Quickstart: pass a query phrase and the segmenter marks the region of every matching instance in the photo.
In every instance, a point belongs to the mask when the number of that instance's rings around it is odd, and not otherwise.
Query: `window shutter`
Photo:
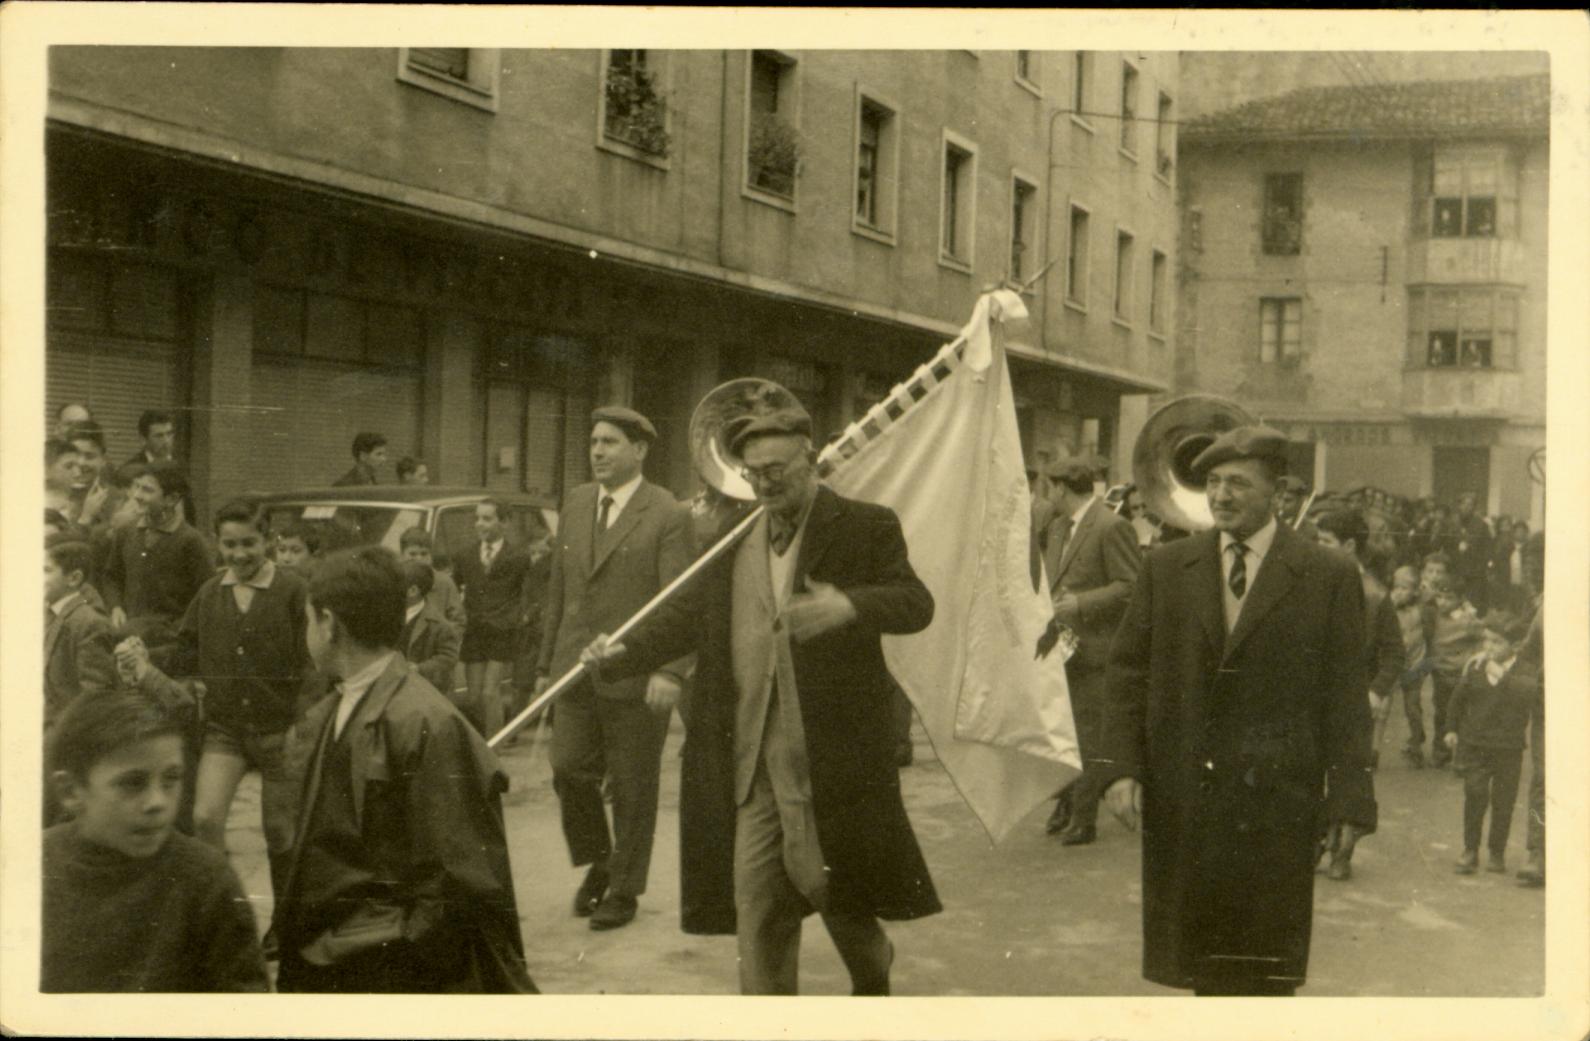
[[[1431,189],[1433,178],[1433,157],[1430,149],[1426,147],[1416,147],[1414,154],[1412,167],[1413,177],[1413,190],[1412,194],[1413,210],[1411,224],[1416,238],[1428,238],[1430,233]]]
[[[424,48],[410,47],[408,51],[408,61],[411,66],[460,80],[468,80],[468,48]]]

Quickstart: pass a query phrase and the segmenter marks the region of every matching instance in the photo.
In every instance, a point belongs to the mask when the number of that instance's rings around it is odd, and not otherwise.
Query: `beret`
[[[1080,480],[1092,483],[1097,473],[1097,467],[1092,459],[1071,457],[1059,459],[1050,464],[1047,473],[1050,478],[1057,481]]]
[[[725,431],[724,440],[732,456],[739,457],[748,442],[760,436],[798,435],[810,437],[812,430],[811,418],[804,409],[797,407],[786,407],[769,412],[748,414],[730,422]]]
[[[1277,430],[1263,425],[1248,425],[1236,427],[1221,434],[1192,461],[1192,471],[1199,478],[1206,476],[1213,467],[1231,461],[1249,458],[1269,459],[1285,466],[1287,438]]]
[[[645,416],[634,410],[620,406],[604,406],[594,410],[591,414],[592,425],[606,421],[622,430],[633,440],[655,441],[658,435],[654,426]]]

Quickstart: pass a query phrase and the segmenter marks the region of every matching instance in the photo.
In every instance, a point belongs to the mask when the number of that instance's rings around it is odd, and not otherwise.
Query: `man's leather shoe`
[[[1082,825],[1074,821],[1059,834],[1060,843],[1065,846],[1083,845],[1093,843],[1096,839],[1096,825]]]
[[[1454,869],[1456,874],[1470,875],[1474,874],[1478,867],[1478,850],[1465,850]]]
[[[601,902],[591,917],[590,928],[594,930],[608,930],[622,927],[634,919],[638,905],[636,897],[610,893]]]
[[[1499,851],[1490,851],[1488,855],[1485,871],[1495,873],[1505,873],[1506,869],[1504,853]]]
[[[593,865],[588,871],[574,898],[573,905],[573,914],[578,917],[590,917],[601,902],[607,891],[609,880],[606,870]]]
[[[1543,886],[1545,879],[1545,874],[1543,857],[1539,851],[1531,851],[1525,866],[1516,873],[1520,885],[1532,887]]]
[[[1060,793],[1056,806],[1046,824],[1046,834],[1054,835],[1066,830],[1071,821],[1072,811],[1071,793],[1069,787]]]

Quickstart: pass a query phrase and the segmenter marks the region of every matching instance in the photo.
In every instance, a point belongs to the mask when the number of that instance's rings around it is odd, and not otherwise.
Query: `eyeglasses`
[[[798,465],[798,459],[783,463],[772,463],[759,467],[741,466],[738,471],[746,480],[754,485],[761,483],[775,483],[782,480],[789,471]]]

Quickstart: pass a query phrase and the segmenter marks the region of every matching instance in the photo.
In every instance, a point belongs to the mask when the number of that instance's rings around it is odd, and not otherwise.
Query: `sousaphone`
[[[720,385],[707,394],[697,406],[690,422],[688,437],[692,460],[703,481],[722,496],[742,502],[753,502],[756,498],[755,491],[739,470],[739,463],[728,447],[736,426],[755,416],[801,406],[794,394],[776,382],[759,378],[738,378]]]
[[[1150,417],[1138,437],[1133,450],[1133,477],[1145,506],[1170,524],[1187,531],[1200,531],[1214,527],[1202,480],[1192,473],[1192,461],[1220,435],[1236,427],[1257,424],[1260,420],[1231,400],[1211,395],[1190,395],[1167,402]]]

